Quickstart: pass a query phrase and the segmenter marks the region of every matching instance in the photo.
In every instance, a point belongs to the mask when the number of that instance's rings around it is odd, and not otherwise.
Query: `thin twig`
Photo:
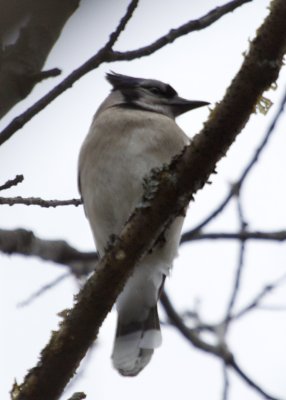
[[[218,232],[200,233],[196,233],[187,241],[193,241],[216,240],[238,240],[242,241],[253,240],[279,241],[286,241],[286,230],[282,230],[280,231],[267,232],[259,231],[242,231],[230,233],[228,232]]]
[[[15,205],[19,205],[19,204],[28,206],[35,205],[45,208],[63,206],[72,205],[78,207],[76,206],[82,205],[82,200],[80,199],[58,200],[45,200],[41,198],[37,198],[33,197],[25,198],[19,196],[17,197],[0,197],[0,205],[7,205],[11,206]]]
[[[181,239],[181,243],[188,241],[194,234],[202,230],[209,222],[217,217],[223,210],[227,206],[229,202],[233,197],[240,189],[249,173],[257,162],[262,152],[265,148],[268,141],[275,129],[277,123],[284,109],[286,101],[286,89],[284,95],[281,102],[279,107],[270,125],[265,134],[263,139],[250,161],[245,168],[241,175],[239,179],[231,188],[229,192],[223,201],[202,221],[196,226],[187,232],[182,235]]]
[[[192,237],[202,230],[207,224],[218,216],[224,209],[232,198],[234,193],[233,194],[232,188],[224,200],[202,221],[196,226],[190,230],[184,233],[181,237],[180,244],[186,243],[186,242],[191,240]]]
[[[172,29],[166,34],[152,43],[136,50],[124,52],[114,52],[113,61],[128,61],[142,57],[151,55],[152,54],[168,44],[173,43],[176,39],[192,32],[201,30],[209,26],[228,13],[233,11],[244,4],[253,1],[251,0],[234,0],[229,2],[224,5],[215,8],[202,17],[196,20],[192,20],[183,25],[176,29]]]
[[[9,189],[14,186],[18,185],[20,183],[24,180],[24,176],[22,174],[20,175],[15,175],[17,176],[13,179],[6,181],[5,184],[1,185],[0,187],[0,191],[4,190]]]
[[[139,0],[132,0],[129,5],[124,16],[123,16],[114,32],[113,31],[110,36],[109,40],[104,48],[112,50],[111,49],[117,40],[120,35],[124,30],[128,22],[131,18],[134,12],[138,5]]]
[[[260,394],[266,399],[271,400],[282,400],[269,394],[265,391],[248,376],[241,368],[237,363],[234,358],[233,358],[230,363],[229,366],[231,366],[236,373],[252,388],[258,392]]]
[[[82,400],[86,398],[86,397],[85,393],[81,392],[77,392],[73,394],[72,397],[71,397],[67,400]]]
[[[126,13],[104,47],[82,65],[76,69],[61,82],[24,112],[15,118],[4,128],[0,134],[0,145],[9,139],[16,131],[20,129],[37,114],[66,90],[72,87],[73,84],[83,76],[100,65],[105,62],[124,61],[145,56],[147,56],[183,35],[210,25],[226,14],[234,10],[244,4],[253,0],[234,0],[222,6],[216,8],[204,16],[195,21],[191,21],[179,28],[172,30],[157,41],[141,49],[123,53],[117,52],[113,52],[111,48],[126,25],[137,5],[138,1],[132,1]],[[157,43],[163,41],[158,47]],[[187,24],[190,24],[189,28],[187,30]]]
[[[127,10],[125,15],[121,20],[113,33],[111,33],[110,37],[106,44],[92,57],[82,65],[76,69],[61,82],[34,104],[24,112],[15,118],[0,134],[0,145],[6,141],[18,130],[33,117],[43,109],[56,98],[67,89],[71,87],[78,80],[83,76],[103,63],[108,61],[111,53],[111,48],[124,28],[126,24],[131,16],[133,11],[137,7],[138,0],[133,0]]]
[[[238,259],[238,264],[236,270],[233,288],[231,294],[228,305],[227,306],[226,313],[224,321],[225,321],[225,333],[228,327],[231,317],[232,311],[238,296],[241,282],[241,278],[244,267],[245,247],[245,239],[240,242],[239,256]],[[240,229],[243,231],[247,225],[245,221],[241,204],[241,200],[238,192],[236,199],[237,199],[237,207],[240,226]]]
[[[70,272],[64,272],[66,273],[62,274],[58,277],[50,282],[46,284],[41,287],[37,291],[33,293],[26,299],[22,301],[17,304],[17,307],[22,307],[26,306],[30,304],[35,300],[41,296],[47,291],[56,286],[68,277],[72,275],[71,274]]]
[[[205,342],[195,333],[185,325],[182,319],[179,315],[175,310],[169,299],[164,292],[161,299],[161,303],[170,321],[189,342],[197,348],[217,356],[229,367],[233,368],[233,369],[242,379],[245,382],[259,393],[269,400],[280,400],[272,396],[267,393],[246,374],[237,363],[232,353],[228,350],[226,346],[219,345],[215,346],[209,344]]]
[[[165,291],[163,291],[160,298],[160,302],[163,308],[166,313],[171,324],[175,326],[187,340],[191,342],[195,347],[199,348],[204,351],[210,353],[219,357],[226,361],[228,364],[229,359],[233,357],[226,347],[219,345],[218,346],[212,345],[206,342],[200,338],[198,333],[193,329],[188,328],[184,323],[183,319],[181,317],[174,308]]]
[[[51,77],[55,77],[60,75],[62,71],[58,68],[54,68],[49,70],[40,71],[29,76],[29,79],[34,81],[36,82],[40,82]]]
[[[226,400],[228,399],[229,389],[230,384],[229,383],[229,379],[228,370],[227,366],[225,362],[223,362],[222,365],[223,383],[223,387],[222,400]]]
[[[231,320],[237,319],[243,316],[250,311],[256,309],[260,306],[261,301],[269,294],[276,289],[282,284],[283,284],[286,279],[286,274],[284,274],[275,281],[269,284],[268,284],[264,287],[262,289],[254,298],[249,304],[236,313],[232,315],[231,316]]]

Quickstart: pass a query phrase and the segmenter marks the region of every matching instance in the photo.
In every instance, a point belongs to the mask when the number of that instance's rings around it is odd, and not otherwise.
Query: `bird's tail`
[[[155,349],[161,345],[162,340],[157,309],[157,305],[150,308],[146,319],[142,321],[131,322],[131,321],[125,324],[119,313],[117,325],[116,335],[112,354],[113,364],[120,374],[124,376],[136,376],[149,362]]]

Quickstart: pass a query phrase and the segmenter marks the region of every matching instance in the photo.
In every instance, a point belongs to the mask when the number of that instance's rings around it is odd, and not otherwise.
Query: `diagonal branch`
[[[125,28],[128,22],[131,18],[134,12],[138,5],[139,0],[132,0],[128,7],[126,11],[126,14],[123,16],[114,32],[111,34],[108,42],[105,47],[105,49],[111,49],[116,42],[118,38]]]
[[[230,320],[231,320],[231,315],[239,294],[239,290],[241,286],[242,275],[244,270],[245,264],[245,240],[241,240],[240,244],[238,262],[235,274],[235,278],[228,305],[226,311],[224,329],[224,334],[226,334],[226,330],[228,329]],[[243,232],[247,224],[244,219],[240,197],[238,192],[236,197],[237,203],[238,214],[241,231]]]
[[[0,145],[9,139],[16,131],[20,129],[37,114],[66,90],[72,87],[73,84],[83,76],[100,65],[105,62],[124,61],[131,59],[129,54],[130,52],[123,53],[113,52],[112,47],[121,32],[130,18],[137,5],[137,1],[133,0],[127,10],[125,15],[122,19],[115,31],[111,34],[109,39],[105,46],[101,49],[92,57],[82,65],[75,70],[49,92],[24,112],[11,121],[0,133]],[[195,30],[202,29],[203,25],[208,26],[215,22],[229,12],[252,0],[234,0],[224,5],[213,10],[198,20],[190,22],[177,29],[170,31],[167,35],[163,36],[165,44],[171,43],[177,38]],[[132,58],[142,57],[154,53],[157,49],[152,44],[143,48],[132,52]],[[138,55],[135,57],[135,51],[138,51]],[[162,43],[158,48],[163,47]],[[155,42],[161,41],[162,38]]]
[[[115,51],[113,55],[113,61],[124,61],[128,60],[128,61],[150,55],[157,51],[168,44],[170,44],[179,38],[183,36],[192,32],[201,30],[209,26],[215,22],[223,16],[233,11],[244,4],[253,1],[251,0],[233,0],[221,6],[215,8],[200,18],[196,20],[192,20],[183,25],[176,29],[172,29],[166,34],[152,43],[148,45],[138,49],[131,51],[123,52]]]
[[[233,355],[227,348],[224,343],[220,343],[217,345],[211,345],[200,338],[197,332],[187,327],[182,319],[175,310],[165,292],[161,297],[161,303],[172,325],[174,325],[187,340],[194,346],[199,349],[214,355],[220,358],[224,363],[225,367],[231,367],[248,385],[254,389],[265,398],[271,400],[279,400],[273,396],[269,394],[259,385],[250,378],[242,369],[238,364]]]
[[[18,185],[20,183],[24,180],[24,176],[22,175],[15,175],[17,176],[13,179],[10,179],[4,183],[4,184],[0,186],[0,191],[4,190],[9,189],[14,186]]]
[[[257,309],[261,303],[262,300],[269,294],[276,289],[285,282],[286,278],[286,274],[283,274],[283,275],[271,283],[267,284],[266,286],[262,288],[260,292],[256,294],[256,295],[250,302],[250,303],[236,313],[230,315],[230,319],[233,320],[240,318],[252,310]]]
[[[260,144],[256,150],[253,156],[243,171],[238,181],[234,184],[232,186],[229,192],[225,198],[218,207],[217,207],[201,222],[195,227],[189,231],[183,234],[181,239],[181,243],[191,240],[192,236],[196,235],[200,231],[212,220],[218,216],[224,209],[228,204],[233,197],[235,195],[239,192],[242,186],[248,175],[252,169],[259,159],[269,140],[271,136],[274,131],[278,121],[284,110],[286,101],[286,89],[285,94],[275,115]]]
[[[136,0],[132,0],[127,10],[125,15],[121,20],[113,33],[111,33],[110,37],[106,44],[92,57],[81,66],[75,70],[60,83],[52,89],[49,93],[44,96],[32,106],[13,120],[0,134],[0,145],[6,141],[18,130],[34,116],[46,107],[50,103],[67,89],[71,87],[79,79],[87,73],[96,68],[104,62],[108,61],[112,47],[125,27],[137,5],[138,1]]]
[[[250,49],[239,72],[232,82],[223,100],[219,102],[201,132],[169,166],[153,173],[150,179],[150,184],[157,189],[151,202],[143,199],[123,229],[119,237],[115,239],[102,259],[98,263],[96,272],[92,275],[78,295],[73,309],[69,310],[58,331],[53,333],[50,342],[42,352],[37,366],[28,372],[22,385],[15,387],[12,394],[14,400],[30,399],[53,400],[58,398],[70,378],[75,372],[81,360],[97,336],[99,328],[133,270],[136,263],[152,246],[166,227],[177,215],[183,211],[194,193],[200,189],[208,179],[218,161],[226,152],[246,123],[262,93],[277,79],[286,47],[286,0],[273,0],[269,15],[257,32],[257,36],[250,45]]]

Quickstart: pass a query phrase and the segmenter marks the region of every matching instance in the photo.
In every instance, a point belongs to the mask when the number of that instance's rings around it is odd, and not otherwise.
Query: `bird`
[[[143,181],[153,168],[159,168],[164,164],[168,163],[190,143],[190,139],[176,123],[175,118],[186,112],[210,104],[204,101],[187,100],[179,96],[175,89],[168,84],[155,79],[147,79],[128,76],[113,72],[108,72],[105,77],[113,89],[97,110],[88,133],[80,149],[78,165],[78,180],[85,213],[91,228],[99,256],[103,257],[111,237],[119,235],[124,225],[143,196]],[[112,355],[113,366],[121,375],[130,377],[135,376],[149,363],[155,348],[160,347],[162,340],[157,305],[165,280],[171,269],[173,261],[177,254],[184,217],[178,215],[165,233],[164,243],[160,243],[139,261],[116,301],[117,316],[117,325]]]

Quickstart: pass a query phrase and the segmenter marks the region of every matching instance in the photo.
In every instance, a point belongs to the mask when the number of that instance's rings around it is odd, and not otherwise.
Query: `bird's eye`
[[[157,87],[151,87],[147,89],[152,93],[157,95],[161,95],[163,94],[161,90]]]

